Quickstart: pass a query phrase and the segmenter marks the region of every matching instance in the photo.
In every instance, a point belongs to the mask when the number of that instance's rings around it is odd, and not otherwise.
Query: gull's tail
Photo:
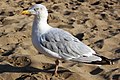
[[[111,65],[118,61],[119,59],[120,61],[120,58],[110,59],[107,58],[103,56],[95,55],[101,58],[103,60],[99,61],[93,61],[87,64],[91,64],[104,65]]]

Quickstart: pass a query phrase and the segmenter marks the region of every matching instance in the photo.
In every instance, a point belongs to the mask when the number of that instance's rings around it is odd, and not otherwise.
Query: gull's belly
[[[37,37],[38,36],[33,35],[35,36],[32,36],[32,40],[33,46],[39,51],[37,52],[43,53],[44,52],[40,45],[40,43]]]

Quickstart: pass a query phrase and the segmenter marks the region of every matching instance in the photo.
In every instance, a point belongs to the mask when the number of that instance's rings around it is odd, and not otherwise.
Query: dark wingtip
[[[120,58],[110,59],[107,58],[103,56],[99,56],[101,59],[102,57],[102,61],[94,61],[88,64],[92,64],[103,65],[111,65],[116,64],[114,63],[120,60]],[[97,54],[97,56],[98,56],[98,55]]]

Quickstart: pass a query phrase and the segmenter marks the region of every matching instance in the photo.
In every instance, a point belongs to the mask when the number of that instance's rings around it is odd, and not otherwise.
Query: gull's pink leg
[[[59,76],[58,75],[57,71],[59,66],[59,62],[58,58],[55,62],[56,66],[54,74],[55,76]]]

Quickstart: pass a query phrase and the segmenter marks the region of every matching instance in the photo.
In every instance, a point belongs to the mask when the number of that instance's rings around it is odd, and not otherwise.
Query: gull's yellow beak
[[[24,11],[22,11],[22,15],[29,15],[30,13],[30,11],[26,10]]]

